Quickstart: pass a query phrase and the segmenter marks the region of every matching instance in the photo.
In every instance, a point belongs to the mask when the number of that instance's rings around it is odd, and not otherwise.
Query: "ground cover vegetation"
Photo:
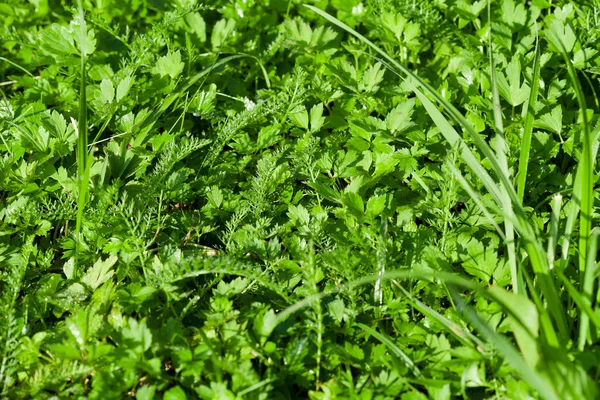
[[[0,398],[245,399],[597,399],[600,370],[598,264],[598,152],[600,3],[596,1],[502,0],[312,0],[112,1],[3,0],[0,5],[0,313]]]

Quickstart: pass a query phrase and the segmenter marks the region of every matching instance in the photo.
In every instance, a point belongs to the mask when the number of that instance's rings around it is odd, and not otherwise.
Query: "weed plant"
[[[10,399],[299,399],[596,399],[600,375],[598,258],[599,210],[597,161],[599,140],[600,3],[595,1],[435,0],[239,1],[79,1],[75,6],[54,0],[27,1],[9,0],[0,4],[0,219],[0,397]]]

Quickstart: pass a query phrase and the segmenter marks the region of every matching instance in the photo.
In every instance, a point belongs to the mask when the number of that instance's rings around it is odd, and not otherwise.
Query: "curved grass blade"
[[[447,329],[448,332],[456,337],[461,342],[466,345],[474,347],[481,353],[485,353],[486,349],[486,344],[470,332],[464,329],[460,326],[437,312],[413,296],[395,280],[391,280],[393,284],[400,289],[418,311],[430,318],[437,321],[440,325]]]
[[[580,204],[579,234],[578,251],[579,256],[578,261],[581,283],[584,294],[591,294],[594,282],[593,274],[586,273],[588,263],[591,227],[592,223],[594,175],[594,164],[592,146],[592,137],[587,116],[587,107],[585,97],[581,85],[564,44],[559,36],[552,29],[546,29],[545,34],[548,41],[558,48],[562,55],[581,111],[582,125],[583,131],[582,154],[577,173],[581,170],[581,179],[579,185],[575,184],[573,195],[573,201]],[[580,352],[584,350],[589,328],[589,317],[580,309],[580,315],[578,341],[578,348]]]
[[[492,102],[494,119],[496,134],[496,152],[502,171],[503,175],[510,179],[510,172],[508,166],[506,144],[504,133],[502,110],[496,77],[493,44],[492,40],[493,34],[491,12],[491,2],[488,0],[488,17],[489,25],[488,46],[490,69],[490,75],[492,94]],[[507,248],[509,266],[511,278],[512,288],[515,293],[526,293],[523,285],[523,281],[517,268],[515,244],[515,234],[512,222],[512,206],[510,197],[506,191],[501,191],[501,197],[502,207],[505,213],[509,214],[509,218],[505,218],[504,224],[505,232],[505,241]]]
[[[522,330],[522,332],[534,338],[536,334],[530,330],[528,321],[524,321],[520,315],[516,315],[513,308],[506,306],[505,301],[494,292],[473,284],[471,281],[452,274],[439,271],[429,273],[410,271],[392,271],[382,275],[374,274],[331,289],[326,291],[311,295],[279,312],[276,317],[276,326],[294,313],[310,306],[321,298],[345,291],[355,287],[373,283],[379,279],[383,280],[404,279],[416,279],[439,280],[447,284],[460,286],[466,289],[475,291],[499,303],[503,308],[504,312],[514,320]],[[454,299],[471,322],[491,344],[495,346],[503,356],[528,384],[536,390],[545,399],[558,400],[553,385],[549,384],[538,372],[527,364],[522,356],[508,340],[488,327],[475,312],[467,307],[459,296],[453,296]],[[558,382],[557,385],[566,384],[563,382]]]
[[[462,312],[481,334],[501,353],[504,358],[519,374],[523,380],[536,390],[541,397],[547,400],[558,400],[560,399],[552,385],[535,370],[528,365],[522,356],[507,339],[493,330],[480,318],[478,314],[465,304],[461,297],[457,295],[455,301]]]
[[[561,262],[560,266],[561,270],[564,270],[568,264],[570,256],[569,251],[571,237],[575,228],[578,212],[579,214],[579,205],[578,201],[573,201],[569,203],[569,207],[561,249]],[[598,125],[592,134],[592,159],[595,160],[597,156],[600,143],[600,125]],[[580,193],[583,177],[583,169],[577,169],[575,180],[573,186],[573,193]]]
[[[534,55],[534,60],[533,73],[529,98],[523,109],[525,116],[523,135],[520,152],[517,177],[517,194],[520,202],[523,203],[526,180],[531,147],[533,129],[533,125],[535,117],[535,105],[537,101],[540,78],[540,54],[538,33],[536,28],[536,41]]]
[[[400,71],[408,77],[405,81],[421,101],[434,122],[445,136],[452,146],[458,146],[462,156],[471,169],[486,171],[470,151],[461,136],[457,134],[451,124],[433,104],[416,86],[420,87],[436,100],[453,119],[462,126],[471,137],[480,151],[490,163],[501,184],[500,186],[493,182],[487,173],[478,176],[502,208],[502,202],[499,195],[504,188],[505,195],[510,197],[514,214],[518,219],[518,227],[520,235],[524,238],[526,249],[551,313],[557,325],[562,337],[567,338],[567,332],[566,313],[553,279],[550,273],[545,252],[528,218],[518,200],[517,195],[509,179],[504,173],[496,156],[489,146],[460,112],[430,86],[407,68],[403,66],[365,37],[331,15],[311,5],[305,6],[337,26],[351,34],[377,52],[387,61],[385,65],[397,74],[395,70]]]
[[[405,364],[413,373],[417,378],[422,377],[422,373],[409,356],[394,343],[390,338],[385,335],[366,325],[361,323],[357,323],[356,325],[374,337],[387,346],[390,351],[397,357],[400,359],[402,359]]]

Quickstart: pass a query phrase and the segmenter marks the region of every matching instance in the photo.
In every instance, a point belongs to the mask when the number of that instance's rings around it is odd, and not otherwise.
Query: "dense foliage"
[[[600,5],[599,1],[493,0],[489,8],[487,0],[305,0],[270,0],[84,1],[81,9],[61,0],[0,1],[0,221],[0,398],[183,399],[395,399],[508,398],[595,399],[600,362],[597,272],[598,176],[593,169],[598,147]]]

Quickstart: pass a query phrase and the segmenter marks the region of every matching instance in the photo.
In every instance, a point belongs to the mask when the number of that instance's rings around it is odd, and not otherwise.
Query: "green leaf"
[[[171,388],[164,393],[163,400],[187,400],[187,397],[184,390],[179,386],[176,386]]]
[[[557,106],[549,112],[540,116],[533,124],[534,127],[544,129],[560,135],[562,131],[562,123],[563,115],[561,106]]]
[[[390,110],[385,120],[387,128],[393,134],[400,133],[408,128],[413,125],[410,120],[414,110],[416,99],[413,98],[399,104],[394,108]]]
[[[354,192],[347,192],[342,195],[342,201],[345,206],[354,214],[359,217],[362,217],[364,213],[364,204],[362,199],[360,195]]]
[[[520,349],[526,361],[530,366],[535,368],[537,364],[540,360],[540,356],[537,344],[537,340],[539,333],[539,319],[537,310],[535,304],[523,295],[509,292],[498,286],[491,286],[488,290],[509,312],[508,319]]]
[[[125,344],[128,348],[137,352],[142,353],[150,349],[152,342],[152,335],[144,320],[139,322],[133,318],[128,318],[128,324],[120,331],[125,340]]]
[[[211,39],[211,43],[213,51],[217,51],[224,45],[227,40],[233,36],[235,32],[234,30],[236,23],[234,19],[220,19],[215,25],[212,32]]]
[[[264,344],[275,328],[277,326],[278,322],[275,312],[271,309],[270,309],[265,312],[261,313],[255,318],[253,327],[255,332],[259,337],[262,344]]]
[[[115,95],[115,90],[112,81],[108,79],[103,79],[100,85],[100,89],[101,101],[106,104],[110,104],[113,102]]]
[[[110,269],[116,264],[118,258],[117,256],[111,256],[105,260],[99,259],[97,261],[86,273],[82,278],[81,281],[86,284],[94,291],[101,285],[108,280],[111,279],[115,272]]]
[[[506,68],[506,79],[503,73],[499,73],[495,76],[497,77],[498,89],[500,95],[514,107],[522,104],[528,99],[530,90],[529,86],[524,81],[521,85],[521,66],[518,57],[513,57],[511,61]]]
[[[117,87],[116,96],[117,103],[126,98],[130,90],[133,83],[133,81],[131,77],[127,76],[121,80],[120,81]]]
[[[309,117],[308,112],[307,112],[305,107],[296,110],[288,116],[293,124],[304,129],[308,131],[309,129]]]
[[[152,68],[151,72],[162,77],[165,76],[169,76],[173,79],[180,75],[184,68],[184,64],[181,60],[181,54],[179,50],[174,52],[170,52],[164,56],[160,57],[156,62],[156,66]]]
[[[138,388],[136,392],[136,400],[152,400],[154,399],[154,395],[156,391],[156,387],[152,385],[143,385]]]
[[[322,116],[323,112],[323,104],[319,103],[312,107],[310,111],[310,132],[318,132],[322,127],[325,120],[325,117]]]

